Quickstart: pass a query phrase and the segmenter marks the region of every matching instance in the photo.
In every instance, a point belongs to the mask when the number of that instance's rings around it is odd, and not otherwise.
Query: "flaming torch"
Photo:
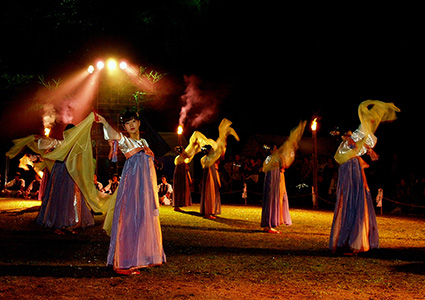
[[[46,137],[50,137],[49,136],[51,129],[52,128],[46,127],[44,129],[44,134]]]
[[[314,209],[318,209],[318,198],[317,200],[318,192],[318,168],[317,147],[317,132],[316,134],[317,128],[317,118],[314,118],[314,119],[311,124],[312,135],[313,141],[313,178],[312,197],[313,207]]]
[[[183,126],[181,125],[179,125],[177,130],[178,138],[178,143],[180,147],[182,144],[182,138],[181,138],[183,131]]]
[[[312,121],[311,127],[312,131],[314,131],[315,132],[317,128],[317,118],[313,118],[315,119]]]

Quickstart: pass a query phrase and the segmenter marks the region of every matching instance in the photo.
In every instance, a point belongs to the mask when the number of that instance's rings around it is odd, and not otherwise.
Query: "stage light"
[[[109,59],[107,62],[108,69],[111,70],[115,70],[117,66],[117,62],[113,59]]]
[[[124,62],[119,63],[121,64],[119,65],[122,70],[125,70],[127,67],[128,66],[126,62],[122,61]]]
[[[87,73],[91,73],[90,74],[94,72],[95,69],[93,65],[90,65],[87,70],[89,72]]]
[[[97,67],[100,71],[101,70],[103,69],[105,65],[103,61],[99,61],[98,63],[97,61]]]

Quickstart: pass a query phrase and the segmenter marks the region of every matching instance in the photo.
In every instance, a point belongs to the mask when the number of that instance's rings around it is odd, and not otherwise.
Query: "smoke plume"
[[[46,128],[52,128],[56,120],[56,111],[53,104],[46,104],[44,105],[43,106],[43,114],[42,118],[43,122],[43,126]]]
[[[183,106],[180,113],[179,124],[181,125],[185,124],[194,127],[198,126],[202,123],[207,122],[215,116],[218,110],[218,107],[222,90],[216,89],[203,83],[201,79],[194,75],[186,76],[185,74],[184,78],[186,85],[185,94],[181,96]]]

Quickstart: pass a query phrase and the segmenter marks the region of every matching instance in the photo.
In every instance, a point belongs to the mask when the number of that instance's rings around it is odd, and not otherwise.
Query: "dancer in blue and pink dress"
[[[298,126],[291,131],[290,135],[283,145],[278,148],[274,145],[270,152],[263,164],[263,171],[265,174],[263,189],[262,209],[261,222],[261,226],[266,233],[279,233],[281,232],[275,228],[283,224],[288,226],[292,225],[292,220],[289,211],[289,204],[285,181],[284,170],[290,166],[294,162],[295,153],[298,148],[298,143],[303,134],[306,123],[305,121],[301,121]]]
[[[343,136],[343,140],[335,155],[335,159],[340,165],[338,173],[337,197],[330,237],[329,245],[330,251],[351,255],[359,252],[363,252],[379,247],[379,237],[376,217],[370,191],[368,186],[364,169],[370,166],[360,157],[368,153],[373,161],[379,158],[372,149],[375,146],[377,139],[374,133],[381,121],[393,121],[396,117],[395,112],[401,111],[393,105],[395,104],[372,100],[368,100],[361,103],[359,107],[359,116],[361,124],[357,130],[353,132],[349,132]]]
[[[63,230],[68,231],[74,234],[78,233],[73,229],[89,227],[94,225],[94,220],[91,211],[81,190],[68,171],[65,160],[56,160],[54,164],[43,193],[42,204],[38,215],[36,219],[36,224],[50,228],[54,228],[56,234],[64,234]],[[61,147],[64,141],[48,138],[39,138],[38,143],[39,149],[55,149],[52,151],[57,151],[56,149]],[[68,124],[65,130],[67,132],[73,130],[74,125]]]
[[[119,148],[126,158],[117,193],[112,222],[111,236],[107,260],[108,265],[112,266],[117,273],[127,275],[140,273],[138,269],[151,266],[160,265],[166,262],[166,258],[162,244],[162,235],[159,218],[159,202],[156,190],[157,180],[154,165],[154,155],[145,140],[140,138],[139,126],[140,122],[138,113],[127,111],[120,119],[130,138],[114,130],[102,116],[97,115],[98,122],[104,125],[105,140],[117,140]]]

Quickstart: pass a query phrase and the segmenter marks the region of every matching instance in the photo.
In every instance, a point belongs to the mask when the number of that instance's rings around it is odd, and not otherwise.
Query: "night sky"
[[[77,69],[84,69],[98,57],[118,56],[126,58],[136,64],[145,65],[168,74],[172,78],[176,95],[173,102],[153,105],[148,116],[158,131],[174,131],[178,122],[180,106],[179,96],[185,90],[183,75],[196,75],[207,85],[224,90],[216,116],[198,127],[201,131],[215,134],[221,118],[226,117],[234,122],[234,127],[243,138],[252,133],[266,133],[287,134],[301,118],[309,120],[316,115],[321,117],[319,136],[326,136],[336,125],[354,129],[358,126],[357,107],[361,101],[371,99],[393,102],[402,110],[394,124],[381,125],[376,136],[393,140],[399,150],[409,148],[423,127],[419,122],[422,117],[423,87],[423,21],[418,7],[360,4],[352,2],[343,5],[295,4],[263,2],[228,4],[235,1],[191,0],[149,1],[123,1],[108,4],[95,0],[77,1],[69,0],[25,3],[18,1],[6,4],[1,13],[2,46],[0,59],[2,119],[1,126],[11,128],[5,136],[10,139],[12,134],[23,134],[25,130],[13,130],[14,126],[4,115],[12,104],[25,108],[31,96],[39,87],[32,81],[22,84],[10,84],[5,78],[19,74],[57,78]],[[18,112],[14,120],[18,123],[26,123]],[[28,134],[33,133],[29,125]]]

